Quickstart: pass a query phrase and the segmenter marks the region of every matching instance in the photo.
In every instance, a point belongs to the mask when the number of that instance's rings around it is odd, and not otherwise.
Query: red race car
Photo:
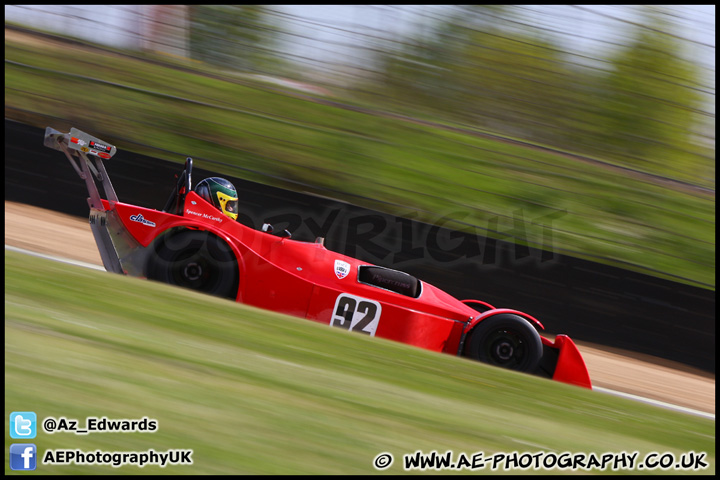
[[[192,161],[189,157],[163,211],[119,202],[103,162],[117,153],[115,147],[74,128],[67,135],[48,127],[45,133],[44,145],[63,152],[89,189],[90,225],[107,271],[150,279],[233,299],[239,302],[311,320],[358,333],[390,339],[434,351],[465,356],[497,366],[543,376],[591,389],[589,374],[579,350],[569,337],[560,334],[552,341],[537,334],[543,327],[537,319],[520,311],[495,307],[480,300],[458,300],[442,290],[403,272],[367,263],[326,249],[323,237],[311,242],[292,240],[288,231],[276,235],[267,223],[260,232],[237,221],[237,194],[231,183],[219,177],[204,179],[192,188]],[[102,187],[106,198],[101,197],[96,180]]]

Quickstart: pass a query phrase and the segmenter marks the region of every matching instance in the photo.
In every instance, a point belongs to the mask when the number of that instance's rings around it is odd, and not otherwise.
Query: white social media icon
[[[25,469],[29,469],[30,467],[30,459],[33,458],[33,447],[26,447],[24,451],[21,455],[22,459],[23,457],[24,463],[23,468]]]
[[[32,434],[32,430],[31,425],[32,425],[32,421],[28,419],[24,419],[20,414],[15,417],[15,431],[16,435],[21,436],[28,436]]]

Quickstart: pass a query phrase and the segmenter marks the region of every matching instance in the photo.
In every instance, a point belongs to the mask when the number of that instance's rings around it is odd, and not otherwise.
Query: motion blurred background
[[[443,218],[446,227],[508,238],[537,247],[551,228],[555,251],[715,290],[715,6],[432,6],[116,5],[5,6],[5,118],[41,127],[81,128],[124,149],[180,162],[189,154],[206,168],[271,185],[315,193],[430,222]]]

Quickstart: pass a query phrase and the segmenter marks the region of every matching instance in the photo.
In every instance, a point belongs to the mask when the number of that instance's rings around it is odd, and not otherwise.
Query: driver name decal
[[[343,293],[337,297],[330,322],[331,327],[332,326],[373,336],[375,335],[380,319],[382,308],[379,302],[348,294]]]
[[[196,212],[189,209],[187,209],[184,211],[188,214],[196,215],[197,216],[222,223],[223,219],[219,217],[213,216],[203,213]]]

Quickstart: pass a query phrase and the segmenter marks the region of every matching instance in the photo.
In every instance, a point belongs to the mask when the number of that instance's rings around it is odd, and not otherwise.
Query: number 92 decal
[[[342,328],[350,331],[354,331],[369,335],[374,336],[378,325],[381,314],[381,305],[375,301],[343,293],[338,296],[335,305],[330,323],[331,326]]]

